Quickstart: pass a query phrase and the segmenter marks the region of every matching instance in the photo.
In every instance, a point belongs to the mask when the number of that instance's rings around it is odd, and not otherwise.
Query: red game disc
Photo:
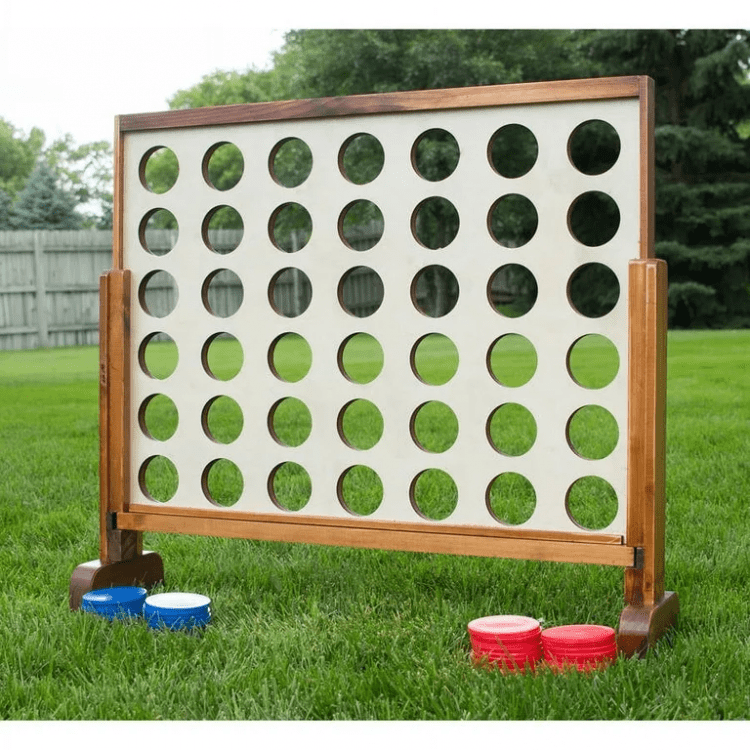
[[[487,661],[509,671],[531,668],[542,658],[541,629],[539,622],[532,618],[512,615],[496,615],[477,619],[470,622],[468,628],[473,649],[473,655],[475,662]]]
[[[536,640],[541,630],[539,622],[533,618],[513,615],[494,615],[473,620],[468,625],[468,630],[471,635],[483,640],[490,638],[499,639],[505,642],[511,641],[515,642],[525,640]]]
[[[615,630],[610,627],[599,625],[578,624],[555,627],[544,630],[541,635],[543,644],[552,648],[587,648],[606,647],[615,642]]]
[[[614,628],[598,625],[570,625],[547,629],[541,635],[545,661],[554,667],[575,666],[580,671],[599,668],[616,659],[617,652]]]

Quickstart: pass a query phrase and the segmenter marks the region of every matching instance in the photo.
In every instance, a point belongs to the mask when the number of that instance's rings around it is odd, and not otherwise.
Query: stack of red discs
[[[533,670],[536,664],[542,657],[541,628],[538,620],[528,617],[509,615],[498,615],[475,619],[468,624],[468,630],[473,651],[474,662],[486,661],[508,671],[518,671]]]
[[[554,669],[577,668],[578,671],[588,671],[603,668],[616,659],[617,653],[615,630],[607,626],[599,625],[578,624],[550,628],[543,631],[541,637],[545,662]]]

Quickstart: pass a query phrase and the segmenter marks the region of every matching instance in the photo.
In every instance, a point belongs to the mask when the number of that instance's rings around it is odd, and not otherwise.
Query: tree
[[[42,160],[32,173],[25,187],[19,194],[11,213],[11,228],[22,230],[39,229],[77,229],[81,227],[82,219],[76,212],[76,198],[59,187],[57,176],[49,164]]]
[[[34,168],[42,151],[45,139],[43,131],[37,128],[32,129],[31,133],[27,136],[21,133],[10,123],[0,117],[0,188],[12,198],[22,189]]]
[[[0,187],[0,230],[9,229],[11,228],[10,222],[11,218],[12,200],[9,194]]]
[[[244,72],[232,71],[216,71],[203,77],[199,83],[188,89],[178,91],[168,102],[171,109],[182,109],[231,104],[281,100],[289,97],[289,93],[285,88],[285,82],[276,69],[264,71],[251,68]]]
[[[102,141],[76,145],[70,133],[55,141],[44,153],[45,158],[58,176],[58,184],[61,189],[74,197],[84,218],[84,225],[110,229],[112,225],[112,204],[113,200],[112,169],[112,148],[110,142]]]
[[[646,74],[656,82],[656,254],[668,261],[670,281],[669,302],[670,325],[677,327],[745,327],[750,325],[750,141],[747,128],[750,97],[747,74],[750,57],[750,33],[746,30],[620,30],[595,33],[588,40],[590,58],[605,75]]]
[[[289,31],[271,70],[212,74],[194,88],[178,93],[169,104],[176,107],[301,98],[610,75],[650,75],[656,82],[656,253],[670,265],[669,313],[671,326],[744,326],[750,324],[750,89],[748,83],[749,35],[747,30],[610,30],[606,31],[526,30],[310,30]],[[614,219],[606,207],[581,207],[573,222],[578,238],[597,245],[602,224]],[[534,217],[520,204],[507,216],[493,217],[493,231],[512,241]],[[598,160],[610,158],[605,134],[587,134],[576,155],[595,171]],[[450,230],[451,215],[432,205],[424,218],[426,244],[437,244]],[[426,144],[424,177],[444,167],[447,143]],[[508,149],[507,163],[526,160],[526,144]],[[594,278],[584,284],[593,304],[599,285]]]
[[[285,39],[285,46],[276,58],[276,67],[295,97],[315,97],[391,91],[400,91],[504,83],[526,80],[545,80],[579,76],[583,62],[572,33],[564,30],[449,30],[445,29],[405,30],[331,30],[314,29],[288,32]]]

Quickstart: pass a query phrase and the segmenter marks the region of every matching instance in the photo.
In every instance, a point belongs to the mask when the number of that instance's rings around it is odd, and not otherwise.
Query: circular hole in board
[[[382,481],[377,473],[368,466],[360,465],[355,465],[343,472],[337,483],[337,494],[340,502],[346,511],[356,516],[368,516],[375,512],[382,503],[383,495],[383,488]]]
[[[514,526],[524,523],[530,519],[534,512],[536,505],[536,494],[532,484],[526,477],[515,472],[505,472],[494,478],[488,487],[486,499],[488,511],[495,519],[501,523]]]
[[[241,497],[244,487],[244,480],[241,472],[235,463],[225,458],[219,458],[209,463],[204,470],[202,477],[202,488],[207,499],[214,505],[222,507],[230,507],[236,504]]]
[[[204,156],[202,168],[203,177],[210,186],[221,191],[229,190],[238,184],[243,174],[244,168],[244,161],[242,153],[236,145],[229,142],[223,141],[213,145]]]
[[[372,335],[362,332],[358,332],[346,338],[339,348],[337,358],[339,369],[346,378],[354,383],[365,384],[373,381],[381,373],[384,363],[384,353],[381,345]]]
[[[169,148],[162,146],[155,146],[144,153],[139,165],[139,177],[142,184],[149,191],[158,194],[162,194],[170,190],[176,182],[179,174],[179,165],[175,153]]]
[[[493,410],[487,422],[486,431],[488,439],[493,447],[500,453],[507,456],[519,456],[525,454],[532,448],[537,436],[537,424],[532,414],[526,407],[516,403],[505,403]]]
[[[378,177],[384,165],[384,151],[381,143],[377,138],[367,133],[357,133],[346,140],[339,151],[339,168],[346,179],[355,184],[361,185],[371,182]]]
[[[179,482],[178,472],[173,462],[165,456],[158,455],[149,457],[142,465],[139,471],[139,483],[141,491],[150,499],[157,502],[164,503],[172,499],[176,493]]]
[[[537,355],[535,347],[527,338],[519,334],[512,333],[501,336],[493,343],[488,352],[487,361],[488,370],[494,379],[502,385],[509,387],[519,387],[530,381],[536,371],[537,363]]]
[[[205,434],[216,443],[227,444],[234,442],[242,432],[244,421],[242,410],[235,400],[225,395],[220,395],[209,400],[202,412],[201,421]]]
[[[443,334],[431,333],[420,338],[413,347],[410,356],[410,362],[412,370],[418,379],[429,385],[442,385],[450,381],[455,375],[458,369],[459,361],[458,349],[452,340]]]
[[[204,219],[202,226],[202,236],[204,243],[209,249],[218,254],[227,254],[232,252],[239,246],[244,234],[244,226],[242,218],[238,211],[229,205],[219,205],[210,210]]]
[[[508,248],[518,248],[528,243],[534,236],[538,227],[538,213],[533,203],[526,196],[515,193],[502,196],[492,206],[488,214],[488,230],[495,241],[502,246]]]
[[[459,231],[460,221],[458,212],[454,205],[447,199],[439,196],[432,196],[419,203],[412,214],[411,223],[412,234],[418,243],[429,249],[438,249],[446,247],[455,239]]]
[[[576,454],[585,459],[596,460],[604,458],[611,454],[617,445],[619,437],[619,431],[617,421],[610,411],[599,405],[586,405],[573,412],[566,426],[566,434],[569,445]]]
[[[305,272],[298,268],[288,267],[276,273],[271,280],[268,293],[269,302],[276,313],[285,317],[292,318],[302,315],[309,307],[312,297],[312,286],[309,278]]]
[[[340,305],[348,314],[361,318],[368,317],[376,312],[380,307],[384,298],[384,285],[378,273],[366,266],[358,266],[351,269],[344,274],[338,286],[338,297]]]
[[[420,313],[432,318],[440,318],[450,313],[457,304],[459,296],[459,286],[457,278],[451,270],[441,265],[430,265],[420,270],[415,276],[411,285],[411,296],[413,304]]]
[[[313,163],[312,153],[307,143],[296,137],[282,139],[272,149],[269,159],[269,170],[272,177],[278,184],[290,188],[299,186],[307,179],[311,172]]]
[[[573,237],[585,246],[592,247],[602,246],[614,238],[620,226],[620,212],[617,204],[612,197],[602,191],[590,191],[582,194],[573,201],[568,213],[568,224],[569,230]]]
[[[308,472],[300,465],[294,462],[284,462],[275,467],[269,476],[268,489],[271,500],[281,509],[294,512],[300,510],[306,506],[312,496],[312,484]]]
[[[493,169],[502,176],[508,178],[517,178],[526,174],[533,168],[538,156],[538,144],[536,138],[531,130],[524,126],[516,123],[512,123],[502,127],[492,136],[488,148],[488,158]]]
[[[360,199],[348,204],[341,213],[338,224],[339,236],[346,246],[357,251],[366,251],[375,246],[381,239],[384,229],[384,221],[382,212],[376,204],[368,200]]]
[[[213,335],[204,343],[201,356],[204,369],[210,376],[217,380],[226,381],[230,380],[238,374],[242,367],[244,355],[239,341],[231,334],[224,332],[220,332]]]
[[[169,272],[162,270],[157,270],[146,274],[139,285],[138,296],[141,307],[149,316],[160,318],[166,317],[174,311],[178,300],[178,291],[177,284],[174,278]]]
[[[428,520],[439,521],[444,520],[452,514],[457,506],[458,500],[458,490],[455,482],[450,475],[441,469],[429,468],[419,473],[412,482],[410,488],[410,498],[413,509],[422,517]]]
[[[308,407],[299,399],[292,397],[285,397],[274,404],[269,412],[268,419],[268,427],[273,438],[280,444],[291,447],[297,447],[301,445],[309,438],[312,428],[312,418]]]
[[[453,410],[443,402],[437,401],[429,401],[419,406],[412,415],[410,421],[410,430],[413,441],[423,450],[432,453],[443,453],[452,447],[458,436],[459,427],[458,420]]]
[[[454,136],[446,130],[439,128],[433,128],[422,133],[416,140],[412,148],[411,158],[414,169],[422,178],[433,182],[444,180],[454,172],[458,164],[460,153],[458,144]]]
[[[611,484],[599,476],[584,476],[575,481],[568,490],[566,497],[566,509],[569,516],[574,523],[585,530],[600,530],[605,528],[613,522],[617,514],[618,508],[617,494]]]
[[[286,382],[298,382],[308,374],[312,364],[312,350],[306,339],[297,333],[288,332],[276,337],[269,348],[268,357],[269,367],[276,377]]]
[[[577,268],[570,277],[567,288],[568,298],[571,305],[578,313],[589,318],[598,318],[608,314],[616,307],[620,294],[620,285],[616,275],[610,267],[600,263],[587,263]]]
[[[140,428],[145,435],[155,440],[165,441],[173,436],[177,428],[179,420],[177,408],[173,400],[164,394],[158,393],[150,396],[143,401],[140,407],[138,416]]]
[[[568,351],[567,360],[567,366],[571,377],[580,386],[591,389],[603,388],[612,383],[618,373],[620,364],[618,350],[611,340],[601,334],[586,334],[575,341]]]
[[[367,450],[375,446],[381,438],[384,430],[384,423],[382,415],[377,406],[367,399],[356,399],[347,403],[340,411],[337,421],[337,426],[340,437],[346,445],[357,450]]]
[[[597,119],[582,122],[572,133],[568,142],[568,153],[571,163],[581,172],[588,175],[595,175],[602,174],[612,168],[619,158],[621,147],[620,138],[615,128],[608,122]]]
[[[487,290],[488,299],[493,308],[502,315],[509,318],[521,317],[530,311],[536,302],[538,294],[538,288],[536,280],[532,272],[525,266],[518,264],[505,264],[492,275],[488,283]]]
[[[139,347],[138,358],[141,369],[147,375],[156,379],[165,379],[172,375],[177,366],[179,357],[176,342],[167,334],[163,332],[155,332],[145,337]]]
[[[143,248],[152,255],[162,256],[172,251],[177,241],[179,233],[178,225],[175,217],[169,210],[162,208],[156,208],[144,216],[139,227],[139,239]]]
[[[244,291],[241,279],[236,273],[228,269],[218,269],[210,274],[203,283],[202,292],[202,299],[204,306],[209,313],[218,317],[225,318],[232,316],[238,311],[243,301]]]
[[[289,202],[281,205],[274,210],[269,220],[269,236],[271,241],[277,249],[287,253],[297,252],[306,246],[310,240],[312,233],[312,220],[310,214],[306,208],[297,202]]]

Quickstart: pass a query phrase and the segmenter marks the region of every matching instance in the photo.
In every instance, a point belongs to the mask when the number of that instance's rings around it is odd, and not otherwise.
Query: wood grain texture
[[[102,280],[102,335],[104,343],[100,361],[100,529],[101,533],[100,558],[104,563],[112,563],[131,558],[140,553],[142,546],[141,536],[124,535],[111,527],[108,519],[111,513],[124,510],[129,502],[130,486],[129,446],[130,424],[129,394],[130,376],[130,297],[131,275],[129,270],[112,270]]]
[[[591,78],[432,90],[398,92],[288,101],[239,104],[152,113],[121,115],[118,119],[119,133],[147,130],[328,117],[339,117],[357,114],[370,114],[477,107],[636,97],[640,96],[643,77],[638,76]]]
[[[220,518],[227,521],[270,523],[285,525],[306,525],[382,531],[390,532],[404,527],[427,534],[447,534],[480,536],[492,539],[503,538],[525,540],[588,543],[600,545],[622,546],[624,542],[622,535],[585,532],[579,533],[517,528],[498,524],[493,528],[452,524],[444,522],[434,523],[407,523],[361,518],[350,515],[346,518],[316,516],[291,512],[283,514],[251,513],[229,509],[209,509],[172,507],[168,504],[161,505],[130,502],[128,512],[149,515],[201,519]]]
[[[280,523],[276,520],[256,520],[251,517],[227,519],[220,517],[136,513],[131,509],[129,513],[118,515],[118,527],[135,530],[263,540],[421,552],[431,552],[461,555],[622,566],[633,565],[634,556],[633,549],[620,545],[591,543],[473,535],[464,529],[461,534],[433,528],[432,533],[425,533],[422,528],[411,528],[405,524],[395,524],[389,529],[369,527],[364,524],[347,526],[328,523],[310,524],[307,519],[291,522]]]
[[[654,240],[655,214],[655,106],[655,85],[653,79],[644,76],[639,79],[640,97],[640,132],[641,142],[640,157],[641,161],[640,170],[640,240],[639,257],[643,259],[655,257]]]
[[[112,268],[118,270],[123,268],[123,232],[124,200],[124,135],[121,128],[121,118],[116,116],[115,121],[113,168],[114,181],[113,192],[113,247]]]
[[[658,258],[631,262],[630,268],[630,313],[631,317],[629,363],[630,392],[629,405],[628,510],[626,541],[631,546],[643,548],[644,566],[640,569],[628,569],[625,578],[625,598],[629,605],[654,605],[664,594],[666,382],[667,276],[666,263]]]
[[[99,486],[100,508],[99,518],[100,538],[100,559],[105,560],[109,555],[108,548],[107,523],[110,480],[109,445],[109,433],[110,429],[109,414],[108,370],[109,360],[109,274],[103,274],[100,279],[99,348]]]

